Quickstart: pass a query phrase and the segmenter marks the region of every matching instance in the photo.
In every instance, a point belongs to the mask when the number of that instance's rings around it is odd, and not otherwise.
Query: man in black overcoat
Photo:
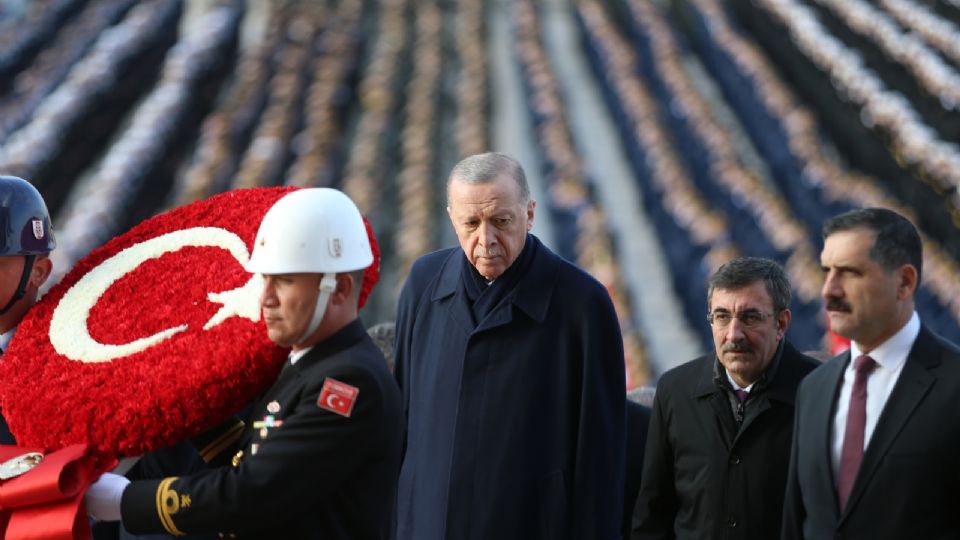
[[[636,512],[638,520],[631,537],[635,540],[660,539],[773,539],[779,534],[788,463],[796,389],[801,379],[818,364],[800,353],[784,338],[791,320],[789,283],[782,268],[772,260],[740,257],[723,264],[708,281],[707,305],[716,350],[664,373],[657,385]]]
[[[616,314],[606,289],[590,275],[554,254],[529,232],[535,210],[521,165],[504,154],[490,153],[468,157],[454,168],[448,181],[448,212],[461,246],[427,254],[414,263],[402,291],[397,317],[396,371],[407,416],[407,434],[398,495],[398,539],[403,540],[619,539],[624,490],[625,406],[625,375],[622,339]]]

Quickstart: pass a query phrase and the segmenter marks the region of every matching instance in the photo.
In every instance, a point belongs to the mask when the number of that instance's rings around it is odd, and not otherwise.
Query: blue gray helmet
[[[56,245],[46,204],[38,191],[32,184],[18,177],[0,175],[0,247],[0,256],[25,256],[24,267],[17,290],[9,301],[0,300],[4,305],[0,310],[0,314],[4,313],[25,294],[27,282],[35,260],[38,255],[45,255],[51,252]]]
[[[56,243],[51,227],[50,219],[45,202],[35,187],[23,179],[12,176],[0,176],[0,226],[4,230],[0,240],[0,256],[15,255],[36,255],[50,253],[55,247]]]

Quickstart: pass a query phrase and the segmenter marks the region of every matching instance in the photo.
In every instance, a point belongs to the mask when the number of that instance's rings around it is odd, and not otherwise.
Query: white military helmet
[[[372,264],[373,256],[363,219],[356,205],[342,192],[329,188],[311,188],[296,190],[279,199],[265,214],[256,236],[253,253],[245,268],[248,272],[269,275],[296,273],[314,273],[323,274],[313,320],[299,341],[303,341],[313,333],[322,321],[330,294],[336,289],[336,273],[363,270]]]
[[[248,272],[266,274],[349,272],[364,269],[373,263],[373,256],[363,219],[356,205],[343,192],[330,188],[298,189],[279,199],[265,214],[257,233],[252,256],[246,267]]]

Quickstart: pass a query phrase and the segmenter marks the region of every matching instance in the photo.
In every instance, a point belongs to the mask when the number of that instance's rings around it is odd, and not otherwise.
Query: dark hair
[[[753,257],[739,257],[725,263],[709,278],[707,294],[708,308],[711,308],[712,294],[716,289],[727,290],[739,289],[760,281],[765,283],[767,291],[772,299],[775,312],[779,312],[789,307],[791,299],[791,288],[783,268],[775,261],[768,259]]]
[[[520,202],[525,204],[530,198],[530,189],[523,169],[519,162],[507,154],[496,152],[488,152],[467,157],[456,164],[449,175],[447,184],[448,188],[450,183],[454,178],[467,184],[482,184],[494,181],[500,174],[506,173],[517,182],[520,192]]]
[[[896,212],[883,208],[866,208],[849,211],[834,217],[826,221],[823,226],[823,239],[835,233],[860,228],[864,228],[874,232],[876,236],[874,244],[869,253],[870,257],[888,271],[892,271],[906,264],[913,265],[917,271],[918,284],[922,276],[922,243],[917,230],[908,219]]]

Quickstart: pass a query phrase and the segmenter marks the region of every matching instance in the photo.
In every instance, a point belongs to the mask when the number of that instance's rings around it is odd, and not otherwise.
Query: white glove
[[[123,476],[111,473],[103,473],[98,480],[89,487],[85,495],[85,501],[88,513],[92,518],[98,521],[121,521],[121,502],[123,492],[130,481]]]

